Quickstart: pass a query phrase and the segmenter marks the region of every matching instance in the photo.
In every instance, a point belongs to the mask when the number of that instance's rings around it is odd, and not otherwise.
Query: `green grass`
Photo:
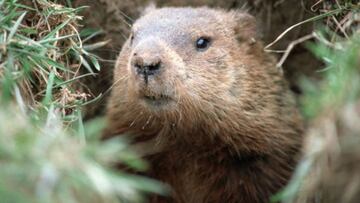
[[[312,127],[316,129],[318,125],[322,125],[322,120],[327,118],[331,120],[341,115],[344,107],[355,104],[359,101],[360,95],[360,36],[356,35],[348,41],[337,42],[338,49],[334,49],[327,46],[320,42],[315,44],[311,44],[310,48],[318,57],[324,61],[326,67],[322,73],[324,79],[319,83],[313,83],[306,79],[303,80],[303,86],[306,93],[302,99],[303,112],[306,118],[312,123]],[[312,144],[307,143],[305,155],[297,168],[293,178],[289,185],[279,195],[274,197],[274,202],[281,199],[286,202],[294,202],[302,187],[306,187],[304,180],[312,176],[317,167],[323,162],[318,159],[327,159],[326,154],[333,149],[327,149],[329,142],[328,137],[321,129],[316,137],[312,137]],[[345,134],[336,139],[348,139]],[[323,168],[328,166],[319,166]],[[319,177],[313,177],[314,180]]]
[[[97,135],[104,124],[103,120],[95,120],[84,125],[85,140],[74,131],[65,130],[62,120],[55,108],[50,108],[47,113],[39,121],[38,114],[27,116],[16,107],[8,105],[6,109],[1,108],[0,115],[0,198],[9,202],[124,202],[141,202],[143,198],[139,191],[162,193],[161,184],[148,179],[127,174],[120,171],[113,167],[115,163],[123,163],[138,170],[146,169],[146,164],[127,148],[127,142],[118,138],[102,142]]]
[[[105,124],[103,119],[99,119],[83,123],[81,109],[95,98],[86,93],[80,79],[94,75],[101,68],[97,58],[91,51],[104,45],[107,42],[97,42],[93,44],[86,44],[89,40],[96,36],[99,32],[87,29],[79,32],[82,19],[77,13],[86,7],[73,8],[57,4],[53,1],[41,0],[30,1],[0,0],[0,161],[0,196],[1,202],[44,202],[48,203],[53,202],[143,202],[145,193],[158,193],[162,194],[166,191],[161,184],[153,180],[128,174],[116,169],[115,165],[121,163],[130,168],[141,171],[146,169],[146,164],[134,153],[128,147],[128,141],[119,138],[102,141],[100,137],[101,131]],[[67,6],[72,2],[67,1]]]
[[[273,202],[311,202],[315,199],[320,202],[330,194],[326,194],[316,193],[322,191],[315,187],[322,182],[331,182],[331,179],[323,180],[321,178],[322,173],[333,166],[329,163],[329,159],[337,158],[338,155],[336,150],[342,150],[339,146],[344,142],[352,142],[354,134],[344,134],[347,132],[352,132],[344,127],[339,126],[339,120],[343,119],[344,108],[355,108],[360,98],[360,33],[356,18],[360,13],[360,4],[353,1],[345,1],[340,4],[333,4],[330,9],[342,10],[333,16],[329,16],[327,20],[327,24],[321,23],[317,23],[317,27],[314,32],[315,42],[307,43],[308,48],[319,60],[323,62],[324,67],[317,74],[322,76],[321,80],[314,81],[304,77],[301,82],[304,92],[303,96],[300,98],[303,115],[308,123],[308,128],[305,135],[306,142],[305,143],[304,154],[296,169],[294,176],[286,188],[272,198]],[[329,23],[337,19],[342,19],[347,28],[340,28],[338,23],[333,24]],[[326,13],[330,11],[322,11]]]
[[[87,7],[73,8],[70,0],[33,0],[0,0],[0,184],[0,200],[7,203],[38,202],[50,203],[61,202],[79,203],[86,202],[141,202],[145,200],[144,193],[156,193],[163,194],[167,191],[164,186],[153,180],[128,174],[114,167],[118,162],[136,170],[146,170],[147,165],[134,153],[128,147],[128,140],[117,138],[101,142],[100,133],[105,124],[102,118],[84,123],[82,117],[82,108],[103,95],[88,95],[81,80],[86,77],[92,77],[101,67],[99,58],[91,52],[105,45],[107,41],[101,41],[89,44],[101,31],[81,27],[82,19],[79,12]],[[294,25],[285,31],[274,43],[293,28],[313,21],[324,22],[314,32],[315,42],[308,45],[310,51],[324,63],[324,69],[317,74],[323,76],[323,80],[314,82],[304,77],[302,83],[304,95],[301,99],[302,111],[309,123],[316,126],[316,122],[329,115],[337,116],[344,107],[359,100],[360,95],[360,51],[360,38],[355,18],[359,13],[359,2],[349,1],[336,1],[326,7],[321,7],[318,16]],[[302,189],[306,186],[304,182],[318,166],[319,155],[327,153],[324,147],[326,134],[319,134],[318,139],[319,145],[310,145],[306,154],[298,166],[293,178],[285,189],[273,198],[274,201],[294,202]],[[333,18],[347,21],[341,30]]]

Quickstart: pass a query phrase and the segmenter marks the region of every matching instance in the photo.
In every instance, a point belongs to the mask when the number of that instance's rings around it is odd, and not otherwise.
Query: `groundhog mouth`
[[[158,94],[160,95],[145,95],[144,94],[143,99],[145,102],[146,103],[153,106],[163,106],[168,104],[172,102],[173,100],[170,96],[162,94]]]

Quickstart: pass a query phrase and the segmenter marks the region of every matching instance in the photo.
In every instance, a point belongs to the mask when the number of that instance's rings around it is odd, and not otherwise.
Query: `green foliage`
[[[0,139],[0,202],[14,203],[29,202],[70,202],[74,203],[87,202],[143,202],[145,193],[156,193],[163,194],[165,190],[160,183],[143,177],[131,175],[116,169],[115,165],[122,163],[124,167],[141,171],[145,170],[147,165],[134,153],[127,147],[129,143],[125,140],[118,138],[102,141],[100,135],[105,122],[100,119],[84,123],[82,120],[81,107],[89,103],[88,96],[83,90],[80,79],[94,74],[94,70],[100,70],[98,58],[89,51],[103,46],[106,42],[100,42],[93,44],[84,44],[90,39],[99,34],[99,31],[90,30],[78,31],[78,24],[81,18],[77,13],[83,8],[72,8],[57,4],[56,1],[38,0],[32,1],[0,0]],[[67,1],[67,5],[71,5],[71,1]],[[84,67],[85,71],[80,70]]]
[[[326,148],[333,145],[338,146],[341,139],[345,137],[351,141],[351,137],[349,138],[339,132],[334,132],[332,136],[324,134],[323,127],[328,130],[324,132],[330,134],[328,124],[336,123],[338,118],[345,107],[352,106],[358,102],[360,98],[360,36],[358,27],[349,25],[355,24],[355,20],[351,18],[347,18],[348,30],[344,30],[340,33],[332,31],[328,25],[316,29],[315,34],[317,41],[308,45],[309,50],[326,66],[317,74],[322,76],[321,81],[313,81],[303,77],[302,84],[304,94],[301,99],[302,111],[309,123],[313,125],[311,129],[305,136],[314,135],[310,132],[315,132],[316,136],[311,137],[311,144],[306,143],[305,154],[297,168],[292,179],[286,188],[272,198],[272,202],[307,202],[301,198],[311,198],[313,194],[309,190],[317,180],[311,180],[319,177],[311,177],[319,172],[329,166],[325,165],[331,155],[331,149]],[[359,4],[349,1],[339,5],[331,5],[335,9],[342,8],[344,12],[336,15],[345,16],[355,16],[359,14]],[[328,139],[335,139],[332,142]],[[300,193],[300,200],[297,199]]]
[[[15,107],[9,106],[5,109],[1,107],[0,116],[0,164],[0,198],[9,202],[125,202],[141,202],[143,196],[138,192],[141,191],[161,193],[160,184],[145,178],[130,175],[119,171],[112,167],[117,163],[125,163],[137,170],[143,170],[146,166],[135,154],[130,152],[125,141],[120,139],[114,139],[106,141],[101,141],[95,136],[82,139],[73,132],[65,130],[61,118],[54,108],[49,109],[45,122],[38,121],[36,114],[28,116]],[[104,123],[100,119],[85,125],[86,135],[97,135]]]
[[[360,74],[359,76],[360,68],[359,60],[360,52],[360,37],[355,35],[350,41],[338,42],[334,44],[335,49],[319,42],[317,45],[310,45],[311,49],[315,55],[325,63],[324,74],[324,80],[317,86],[304,79],[303,85],[307,93],[303,99],[303,111],[306,116],[312,118],[330,107],[335,108],[341,106],[346,102],[352,102],[359,97],[360,79]]]
[[[334,43],[334,47],[330,47],[321,42],[319,42],[310,46],[313,53],[323,61],[326,67],[323,70],[324,79],[319,83],[314,83],[306,79],[303,82],[303,87],[306,93],[302,99],[303,114],[309,119],[314,120],[323,115],[340,112],[343,107],[349,104],[356,103],[360,97],[360,36],[354,35],[352,39],[346,41]],[[273,203],[282,200],[285,202],[293,202],[302,187],[303,187],[304,181],[310,174],[310,172],[314,166],[317,156],[324,141],[320,139],[312,142],[318,142],[318,145],[313,145],[311,149],[307,145],[307,154],[311,156],[305,156],[298,166],[293,178],[287,187],[280,193],[273,197]]]
[[[100,42],[94,45],[89,45],[83,44],[82,37],[77,30],[78,26],[78,22],[82,18],[76,14],[83,8],[70,8],[55,4],[49,1],[39,0],[29,4],[33,6],[22,4],[15,0],[4,0],[0,2],[0,43],[1,47],[0,52],[1,68],[0,72],[2,87],[2,96],[3,100],[11,100],[16,86],[23,86],[19,89],[28,88],[22,92],[32,98],[31,102],[36,103],[41,100],[46,103],[52,100],[60,104],[56,98],[51,98],[53,94],[57,94],[61,88],[67,88],[74,92],[74,91],[68,83],[76,81],[81,78],[94,74],[93,67],[97,70],[100,69],[98,58],[87,51],[93,47],[102,45],[106,42]],[[66,102],[62,105],[78,105],[84,102],[84,97],[80,95],[72,95],[78,97],[70,103]],[[79,75],[80,64],[82,65],[91,73],[86,75]],[[92,32],[90,38],[95,37]],[[37,88],[35,91],[31,86]],[[47,81],[51,79],[51,84]],[[88,41],[89,36],[86,36]]]

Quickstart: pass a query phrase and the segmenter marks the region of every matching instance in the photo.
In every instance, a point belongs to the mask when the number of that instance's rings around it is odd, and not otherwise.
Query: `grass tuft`
[[[301,98],[302,109],[309,126],[307,130],[303,157],[296,169],[294,176],[286,188],[278,194],[273,197],[272,202],[296,202],[300,203],[307,202],[358,202],[360,192],[358,173],[359,167],[355,162],[359,160],[358,146],[353,143],[359,143],[359,137],[360,131],[356,124],[360,119],[360,114],[358,110],[360,106],[360,12],[360,4],[356,1],[319,1],[311,7],[313,12],[317,12],[319,16],[328,16],[318,23],[313,33],[315,41],[306,45],[310,51],[323,63],[324,67],[318,74],[322,76],[322,80],[312,81],[303,77],[302,84],[305,93]],[[341,11],[334,14],[333,11]]]
[[[166,190],[164,186],[158,182],[143,177],[131,175],[116,169],[115,165],[121,163],[125,167],[138,171],[144,171],[147,166],[138,156],[127,147],[129,143],[125,140],[119,138],[103,141],[100,137],[101,131],[105,124],[103,120],[99,119],[83,123],[81,108],[99,98],[87,93],[86,85],[81,82],[82,78],[94,76],[101,67],[96,56],[90,52],[103,46],[107,42],[97,42],[93,44],[87,44],[101,32],[86,30],[82,31],[80,11],[87,7],[72,8],[70,0],[64,4],[60,4],[56,1],[44,0],[22,1],[18,0],[0,0],[0,146],[0,196],[1,202],[44,202],[48,203],[55,202],[143,202],[146,193],[153,193],[164,194]]]

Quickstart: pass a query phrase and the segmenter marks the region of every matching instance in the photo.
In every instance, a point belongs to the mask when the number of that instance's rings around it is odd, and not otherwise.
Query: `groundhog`
[[[132,25],[132,33],[124,45],[118,58],[114,73],[114,83],[107,110],[108,126],[105,134],[109,136],[120,134],[133,135],[137,148],[145,155],[151,166],[146,175],[168,184],[172,189],[171,197],[150,197],[150,202],[205,203],[249,203],[268,202],[271,196],[285,186],[293,171],[302,140],[302,122],[293,97],[289,90],[280,70],[276,67],[274,58],[263,51],[263,45],[257,38],[256,23],[252,16],[242,11],[228,11],[204,7],[198,8],[157,8],[149,9]]]

